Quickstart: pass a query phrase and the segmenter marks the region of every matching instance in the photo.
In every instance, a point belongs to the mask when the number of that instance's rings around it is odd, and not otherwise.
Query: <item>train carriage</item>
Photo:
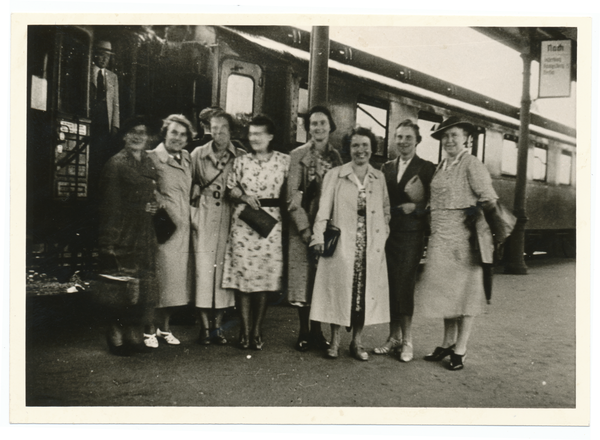
[[[273,118],[278,128],[277,148],[286,153],[307,140],[300,118],[308,109],[308,69],[310,32],[283,26],[28,26],[27,207],[27,265],[72,269],[79,266],[92,269],[95,261],[94,207],[97,200],[93,185],[106,158],[94,151],[90,142],[94,135],[92,128],[89,76],[94,42],[102,39],[111,40],[115,52],[109,69],[118,74],[121,120],[136,114],[152,115],[158,119],[173,113],[182,113],[197,124],[199,111],[216,104],[237,117],[242,139],[244,125],[254,115],[264,112]],[[372,161],[377,167],[387,160],[395,126],[403,119],[410,118],[418,122],[425,140],[419,147],[419,155],[435,163],[441,159],[441,145],[427,135],[445,117],[451,114],[466,118],[479,128],[470,150],[486,164],[494,180],[494,185],[504,205],[513,206],[520,109],[336,42],[331,42],[329,69],[329,104],[339,129],[332,136],[333,144],[341,146],[341,136],[356,124],[369,126],[380,139]],[[541,251],[574,256],[576,132],[573,128],[533,115],[530,130],[527,193],[526,253]]]

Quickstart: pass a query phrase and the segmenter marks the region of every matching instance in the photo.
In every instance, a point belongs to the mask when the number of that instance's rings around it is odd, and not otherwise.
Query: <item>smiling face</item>
[[[214,143],[219,147],[227,147],[230,141],[230,137],[231,137],[229,124],[226,118],[220,117],[215,117],[210,119],[210,130]]]
[[[395,146],[397,154],[405,161],[411,159],[415,155],[417,144],[417,139],[416,134],[413,128],[405,126],[401,126],[396,130],[395,137]]]
[[[248,139],[250,144],[255,153],[263,153],[268,151],[268,147],[274,136],[268,133],[266,126],[261,126],[249,125]]]
[[[463,128],[456,126],[449,128],[442,133],[441,140],[442,146],[447,155],[451,158],[456,157],[466,146],[467,139],[468,137],[466,132]]]
[[[147,144],[148,136],[146,126],[142,125],[139,125],[134,127],[125,134],[124,139],[125,148],[135,151],[140,151],[145,149]]]
[[[312,138],[313,139],[318,142],[326,142],[328,141],[331,128],[328,117],[324,113],[316,112],[311,115],[309,119],[309,132]]]
[[[168,127],[166,131],[165,140],[165,147],[170,154],[171,154],[180,152],[187,144],[188,140],[188,136],[186,127],[176,122],[171,122]]]
[[[350,153],[353,164],[354,163],[357,165],[363,165],[368,164],[372,151],[371,142],[369,136],[358,135],[356,134],[352,136],[350,144]]]

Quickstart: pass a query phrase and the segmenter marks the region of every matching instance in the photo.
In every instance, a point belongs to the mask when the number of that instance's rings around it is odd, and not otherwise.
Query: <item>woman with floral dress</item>
[[[268,293],[280,291],[282,287],[283,264],[281,215],[279,198],[288,174],[290,159],[288,155],[272,150],[271,145],[275,131],[274,123],[266,116],[261,115],[253,118],[249,124],[249,142],[253,150],[251,154],[235,157],[232,171],[228,177],[227,184],[230,198],[238,203],[233,213],[231,229],[226,251],[222,287],[236,290],[236,304],[240,313],[242,324],[239,342],[241,348],[247,348],[251,345],[255,350],[262,350],[263,344],[261,328],[266,311]],[[247,206],[255,210],[261,209],[278,221],[266,238],[262,236],[240,218],[240,214]]]

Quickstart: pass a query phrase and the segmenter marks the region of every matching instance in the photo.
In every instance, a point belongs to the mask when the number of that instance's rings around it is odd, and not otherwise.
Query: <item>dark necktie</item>
[[[104,78],[101,70],[98,71],[97,82],[97,99],[100,100],[104,100],[106,97],[106,91],[104,82]]]

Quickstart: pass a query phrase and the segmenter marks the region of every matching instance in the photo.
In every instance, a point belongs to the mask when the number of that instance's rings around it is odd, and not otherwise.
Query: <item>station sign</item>
[[[547,40],[541,42],[540,64],[539,75],[539,98],[569,97],[571,92],[571,40]]]

